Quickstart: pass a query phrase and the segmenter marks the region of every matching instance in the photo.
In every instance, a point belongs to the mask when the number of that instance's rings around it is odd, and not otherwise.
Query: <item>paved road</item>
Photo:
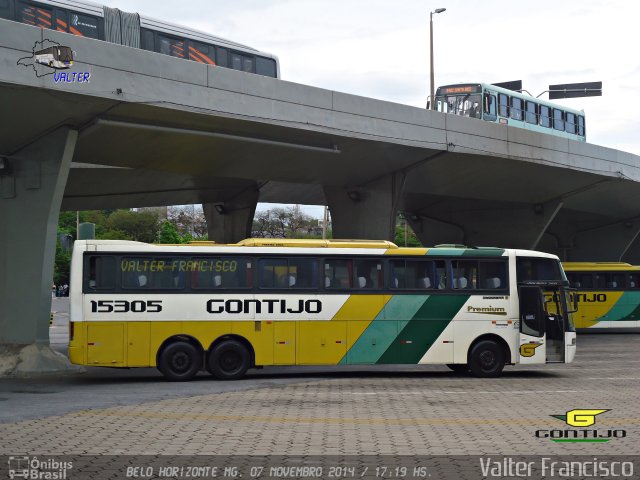
[[[72,376],[0,380],[0,455],[81,453],[98,454],[287,454],[291,455],[370,454],[420,455],[455,454],[640,454],[640,335],[634,334],[581,335],[575,364],[507,368],[502,379],[479,379],[456,376],[443,367],[407,367],[392,373],[392,367],[306,368],[265,368],[238,382],[218,382],[204,375],[191,383],[168,383],[153,369],[124,370],[89,368],[85,374]],[[558,444],[534,435],[537,429],[569,429],[557,416],[575,408],[610,409],[596,418],[598,430],[625,429],[627,437],[602,444]]]

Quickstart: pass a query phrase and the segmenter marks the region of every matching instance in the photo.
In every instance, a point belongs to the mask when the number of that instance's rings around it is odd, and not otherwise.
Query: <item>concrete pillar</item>
[[[220,243],[236,243],[240,240],[251,237],[251,232],[253,220],[258,200],[259,191],[256,184],[255,187],[243,189],[229,199],[223,202],[211,203],[202,205],[207,224],[208,234],[208,239]]]
[[[404,181],[404,174],[398,173],[390,176],[375,180],[363,186],[350,188],[342,187],[324,186],[324,193],[331,213],[333,238],[340,239],[363,239],[394,240],[395,221],[398,209],[398,204]]]
[[[29,373],[64,369],[70,366],[65,357],[49,349],[49,320],[58,218],[64,190],[78,133],[65,127],[62,127],[42,137],[9,157],[11,173],[0,177],[0,290],[2,297],[0,304],[0,374]]]

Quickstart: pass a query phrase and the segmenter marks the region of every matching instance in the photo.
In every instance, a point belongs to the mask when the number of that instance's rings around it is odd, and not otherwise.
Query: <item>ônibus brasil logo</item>
[[[544,429],[536,430],[535,435],[538,438],[548,438],[553,441],[560,443],[604,443],[608,442],[612,439],[617,439],[626,437],[626,430],[620,429],[590,429],[585,427],[590,427],[596,424],[596,416],[609,411],[609,409],[575,409],[566,412],[564,415],[551,415],[552,417],[563,421],[568,425],[572,427],[582,427],[584,428],[554,429]]]

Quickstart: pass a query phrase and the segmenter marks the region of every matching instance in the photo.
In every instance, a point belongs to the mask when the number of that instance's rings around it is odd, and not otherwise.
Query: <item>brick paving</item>
[[[579,352],[575,364],[507,369],[504,377],[497,379],[478,379],[443,373],[441,368],[393,374],[385,371],[341,374],[294,384],[264,386],[242,391],[233,391],[103,408],[78,410],[64,415],[0,424],[0,455],[59,454],[202,455],[206,454],[301,455],[382,455],[551,454],[640,455],[640,334],[608,335],[587,335],[579,338]],[[596,418],[598,430],[625,429],[628,437],[601,444],[560,444],[533,436],[536,429],[569,429],[562,421],[551,417],[575,408],[611,409]]]

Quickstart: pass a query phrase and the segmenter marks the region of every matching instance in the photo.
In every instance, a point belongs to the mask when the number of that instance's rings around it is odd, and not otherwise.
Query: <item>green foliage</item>
[[[408,223],[402,220],[396,224],[395,231],[395,237],[394,241],[398,246],[405,247],[403,246],[412,247],[421,247],[423,246]],[[404,244],[406,239],[406,245]]]
[[[109,215],[107,222],[107,227],[111,230],[119,230],[130,236],[133,240],[150,243],[154,242],[158,236],[159,220],[157,212],[145,211],[118,210]]]
[[[174,224],[168,221],[163,221],[158,238],[158,242],[162,244],[176,244],[183,243],[183,239],[179,234]]]
[[[71,254],[63,249],[59,241],[56,241],[56,247],[54,269],[54,275],[53,282],[57,285],[69,283],[70,267]]]

